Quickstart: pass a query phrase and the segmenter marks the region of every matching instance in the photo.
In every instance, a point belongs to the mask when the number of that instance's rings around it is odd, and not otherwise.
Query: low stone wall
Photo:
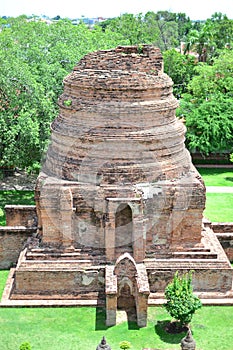
[[[20,252],[25,244],[28,238],[35,232],[36,232],[36,228],[27,228],[22,226],[14,227],[4,226],[0,226],[0,269],[8,269],[17,263]]]
[[[9,226],[19,226],[32,227],[37,226],[37,221],[36,206],[32,205],[6,205],[4,209],[5,209],[6,219],[6,225]]]
[[[233,233],[233,222],[212,222],[211,225],[211,227],[215,233]]]
[[[17,294],[23,294],[32,295],[37,299],[51,295],[56,295],[58,299],[63,295],[69,299],[68,295],[82,299],[83,294],[88,296],[91,300],[93,293],[93,297],[96,298],[96,293],[104,293],[104,284],[105,282],[104,277],[105,273],[103,268],[97,269],[93,268],[89,270],[87,269],[79,269],[75,266],[76,264],[65,264],[53,264],[45,263],[44,270],[41,270],[41,264],[30,268],[30,264],[28,262],[24,268],[15,271],[15,286],[13,299],[17,299]]]
[[[233,261],[233,232],[229,233],[217,233],[216,235],[224,250],[228,258],[232,263]]]
[[[172,280],[176,271],[179,270],[182,274],[190,271],[191,270],[196,270],[193,274],[193,286],[195,292],[222,292],[224,293],[231,289],[232,283],[232,269],[218,269],[216,265],[216,270],[212,269],[212,270],[208,269],[208,265],[204,268],[200,267],[199,269],[190,265],[190,269],[183,269],[179,267],[179,263],[177,263],[177,267],[173,269],[166,269],[158,271],[148,270],[148,276],[150,287],[150,291],[153,293],[163,293],[166,287]]]
[[[211,226],[223,248],[230,261],[233,261],[233,222],[231,222],[221,223],[215,222],[211,224]]]

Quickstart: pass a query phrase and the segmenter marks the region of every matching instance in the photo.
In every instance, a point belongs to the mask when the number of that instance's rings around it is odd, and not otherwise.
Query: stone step
[[[34,260],[28,260],[26,261],[21,263],[20,267],[20,271],[32,270],[51,271],[63,271],[82,270],[87,268],[91,268],[94,269],[95,267],[99,269],[101,265],[99,264],[94,264],[92,260],[59,260],[61,261],[53,260],[55,261],[49,260],[40,260],[42,261]]]
[[[185,260],[179,259],[159,260],[145,259],[144,262],[146,266],[147,269],[153,269],[157,270],[166,269],[164,270],[171,269],[175,270],[186,269],[190,270],[199,269],[204,269],[208,268],[219,269],[231,269],[230,265],[226,261],[214,260],[213,261],[204,259],[203,260],[193,259],[183,259]]]
[[[195,252],[190,252],[186,251],[188,252],[174,252],[173,254],[174,258],[193,259],[217,259],[218,255],[216,253],[206,252],[201,252],[193,251]]]
[[[26,252],[26,260],[30,261],[31,260],[37,260],[41,261],[46,260],[52,261],[53,260],[83,260],[98,261],[102,261],[104,260],[101,254],[97,254],[96,252],[91,252],[79,250],[75,250],[74,252],[62,252],[46,251],[42,249],[32,249],[32,250]]]

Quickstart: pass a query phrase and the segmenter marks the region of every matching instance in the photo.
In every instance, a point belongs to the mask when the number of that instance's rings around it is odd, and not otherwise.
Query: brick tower
[[[117,307],[136,304],[138,325],[146,325],[147,300],[150,293],[161,292],[177,270],[195,270],[194,283],[197,290],[208,291],[231,288],[231,271],[219,244],[210,232],[202,227],[203,212],[205,205],[205,186],[198,172],[192,164],[190,155],[185,146],[185,125],[175,117],[175,112],[178,104],[172,93],[172,81],[163,71],[163,62],[160,50],[146,44],[142,47],[130,46],[87,54],[64,80],[64,91],[59,100],[60,113],[51,125],[51,141],[43,168],[38,178],[36,189],[39,243],[38,249],[28,249],[16,272],[14,296],[25,294],[50,296],[95,297],[97,293],[105,293],[107,304],[107,324],[114,324]]]

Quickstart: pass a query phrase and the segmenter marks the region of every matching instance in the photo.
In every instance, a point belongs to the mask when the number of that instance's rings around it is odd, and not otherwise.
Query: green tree
[[[162,51],[170,49],[175,47],[179,45],[178,34],[178,24],[176,21],[176,14],[166,11],[158,11],[157,13],[151,12],[146,13],[145,18],[145,22],[151,27],[149,28],[154,28],[153,31],[156,32],[156,38],[153,43],[154,45],[159,47]]]
[[[215,49],[216,51],[216,46],[214,34],[214,27],[213,23],[209,21],[205,23],[205,24],[201,26],[200,30],[195,30],[197,29],[190,30],[189,34],[187,35],[185,53],[189,53],[191,50],[195,52],[197,52],[199,62],[211,62]]]
[[[122,341],[121,343],[120,341],[119,347],[120,345],[120,349],[125,350],[132,348],[131,347],[131,343],[127,341]]]
[[[225,14],[219,13],[215,13],[211,16],[210,21],[214,24],[215,32],[214,34],[215,38],[216,48],[221,50],[225,48],[226,47],[232,47],[233,41],[233,20],[228,18]]]
[[[197,63],[194,56],[188,55],[183,55],[174,49],[165,51],[163,54],[164,64],[164,70],[174,82],[173,91],[174,95],[179,99],[183,93],[187,92],[187,88],[190,81],[196,73],[195,70]]]
[[[180,107],[177,111],[177,116],[185,119],[187,130],[186,137],[187,141],[187,145],[190,151],[200,151],[203,155],[207,155],[212,152],[223,152],[225,151],[232,152],[233,148],[233,142],[232,138],[233,128],[233,106],[232,102],[233,90],[233,50],[226,50],[221,53],[219,57],[214,59],[213,65],[202,64],[196,67],[196,74],[188,85],[189,94],[184,94],[180,102]]]
[[[99,25],[105,32],[107,28],[113,32],[120,34],[125,41],[127,40],[129,44],[134,45],[142,44],[143,43],[152,44],[160,48],[162,51],[173,48],[178,46],[181,39],[185,37],[191,28],[192,24],[189,18],[188,19],[184,13],[178,13],[178,14],[167,11],[160,11],[156,13],[149,11],[143,16],[141,13],[136,15],[125,13],[119,17],[104,21]]]
[[[108,21],[108,24],[106,28],[105,26],[105,32],[107,27],[111,32],[120,34],[124,43],[121,44],[126,44],[133,45],[145,43],[146,40],[145,35],[145,25],[142,14],[135,15],[126,13],[120,16],[115,18],[110,21]]]
[[[175,20],[178,25],[178,38],[179,42],[184,41],[189,32],[192,28],[192,22],[189,17],[187,17],[185,13],[177,13],[176,16]]]
[[[25,15],[20,17],[1,20],[0,25],[0,58],[1,62],[0,69],[0,167],[7,167],[32,168],[34,163],[37,166],[46,147],[50,134],[50,123],[56,116],[58,112],[57,103],[58,96],[62,93],[62,80],[73,68],[78,60],[91,51],[116,47],[119,43],[126,44],[119,33],[113,33],[107,29],[104,33],[99,26],[91,30],[83,23],[75,26],[68,20],[61,20],[49,25],[34,17],[28,19]]]
[[[230,48],[232,46],[233,30],[233,20],[228,19],[227,16],[220,13],[215,13],[212,17],[203,22],[198,22],[198,27],[194,26],[192,30],[189,31],[186,37],[186,45],[185,52],[189,53],[192,50],[198,52],[198,58],[200,62],[207,62],[212,63],[213,58],[219,55],[219,51],[226,47]]]
[[[178,272],[176,272],[173,281],[166,287],[165,292],[165,297],[167,300],[165,307],[168,312],[175,320],[179,321],[181,326],[188,325],[191,321],[194,313],[202,306],[201,302],[198,297],[193,294],[192,281],[192,273],[190,272],[187,274],[180,277],[178,276]]]

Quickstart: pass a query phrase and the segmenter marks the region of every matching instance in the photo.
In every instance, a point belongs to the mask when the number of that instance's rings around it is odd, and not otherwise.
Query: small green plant
[[[141,54],[143,53],[143,46],[144,45],[140,44],[138,46],[138,53]]]
[[[166,287],[165,292],[165,297],[167,300],[165,307],[168,312],[175,320],[179,321],[181,327],[190,323],[193,315],[197,309],[198,309],[202,306],[201,302],[199,298],[193,294],[192,281],[192,271],[180,277],[178,276],[178,272],[176,272],[173,281]]]
[[[230,162],[233,162],[233,153],[231,154],[230,155]]]
[[[68,99],[69,100],[65,100],[64,99],[63,104],[68,107],[72,105],[72,100]]]
[[[23,342],[20,346],[19,350],[31,350],[32,348],[29,342]]]
[[[126,350],[131,348],[131,343],[127,341],[122,341],[121,343],[120,341],[119,347],[120,345],[120,349]]]
[[[34,162],[33,164],[28,167],[27,168],[27,174],[39,174],[40,168],[41,168],[41,164],[38,162]]]

